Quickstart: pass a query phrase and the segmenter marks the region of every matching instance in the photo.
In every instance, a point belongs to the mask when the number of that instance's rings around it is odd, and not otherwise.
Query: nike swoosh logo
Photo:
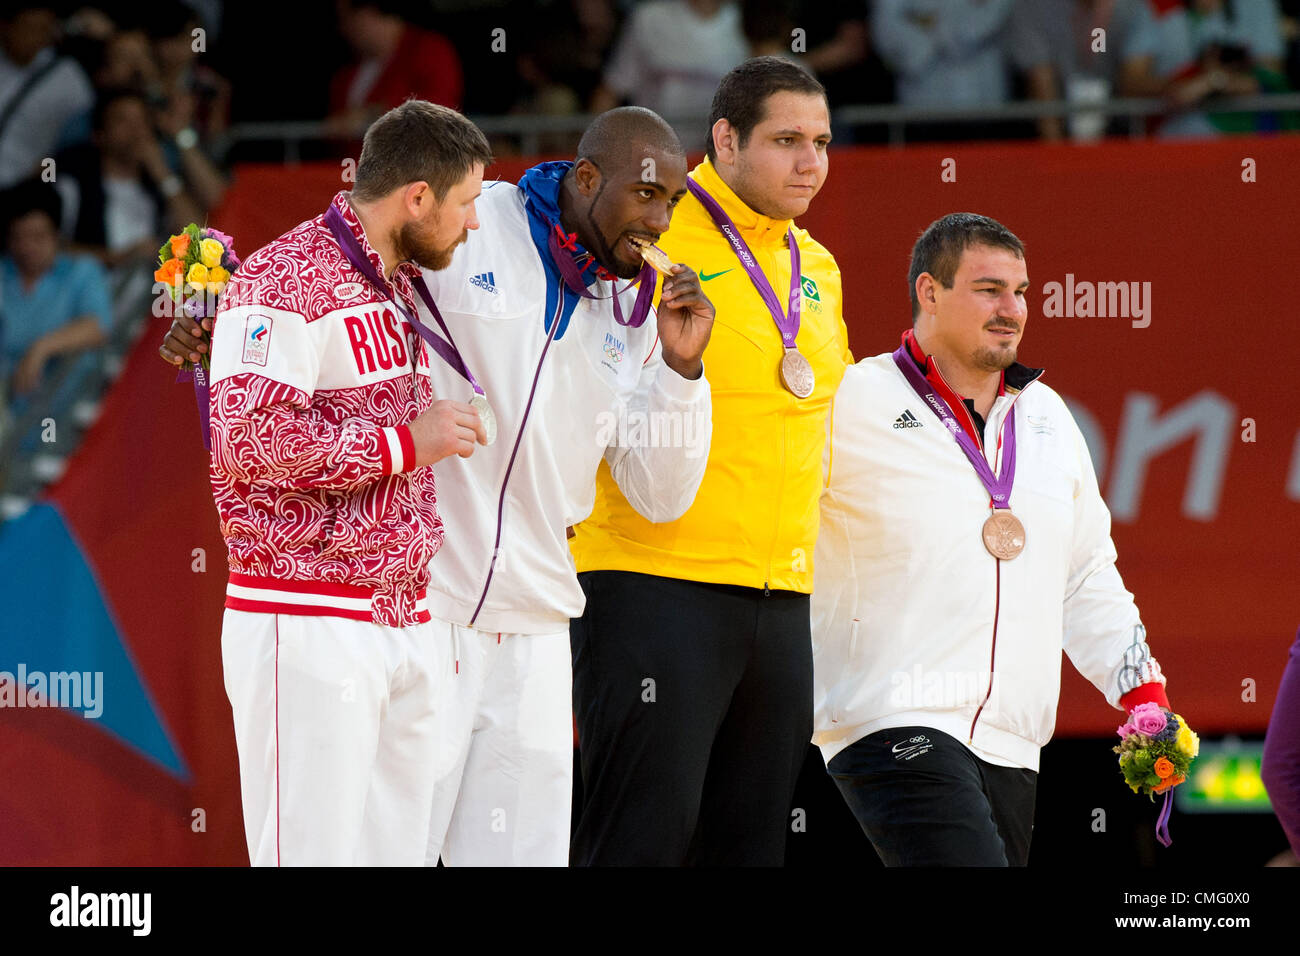
[[[700,278],[701,282],[709,281],[729,272],[733,269],[728,269],[717,273],[712,274],[700,273]]]

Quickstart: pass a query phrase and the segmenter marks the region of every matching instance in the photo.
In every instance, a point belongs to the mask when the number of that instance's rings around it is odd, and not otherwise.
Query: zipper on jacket
[[[995,610],[990,661],[990,678],[984,699],[979,706],[972,721],[968,737],[968,743],[973,745],[973,734],[981,713],[991,696],[995,674],[996,646],[997,633],[1000,616],[1000,571],[1002,560],[995,557]],[[997,444],[995,452],[995,462],[1000,474],[1002,447],[1002,434],[1007,418],[1014,414],[1014,406],[1023,390],[1012,397],[1003,419],[1003,424],[997,433]]]
[[[551,324],[551,329],[538,362],[529,396],[503,480],[499,497],[496,531],[493,550],[484,587],[468,626],[473,628],[485,601],[492,579],[500,547],[503,524],[505,494],[535,396],[542,367],[550,345],[553,341],[558,328],[564,305],[564,286],[560,286],[556,311]]]
[[[973,736],[975,728],[984,707],[990,698],[993,687],[996,655],[996,643],[998,626],[1000,615],[1000,569],[1002,561],[995,557],[995,611],[990,659],[990,678],[985,697],[979,706],[973,719],[968,736],[968,743],[973,745]]]
[[[779,539],[782,520],[782,505],[784,494],[784,481],[786,470],[788,438],[788,420],[782,415],[781,457],[780,466],[778,470],[778,489],[775,502],[773,532],[769,547],[766,575],[764,583],[764,596],[770,596],[769,586],[773,576],[774,547]]]

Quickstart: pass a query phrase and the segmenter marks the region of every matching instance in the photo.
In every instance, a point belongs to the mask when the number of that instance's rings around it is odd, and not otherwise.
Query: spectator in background
[[[1014,66],[1023,73],[1029,99],[1103,103],[1114,94],[1140,7],[1146,0],[1018,0],[1009,22],[1009,50]],[[1093,141],[1104,135],[1108,120],[1103,113],[1074,113],[1066,121],[1059,117],[1046,117],[1038,121],[1039,136],[1046,141],[1064,140],[1067,130],[1075,141]]]
[[[371,123],[388,110],[413,97],[459,110],[463,94],[463,76],[459,58],[452,44],[441,35],[411,25],[399,13],[405,6],[397,0],[339,0],[337,8],[341,32],[359,59],[336,73],[331,84],[329,127],[335,136],[359,139]]]
[[[1208,114],[1195,107],[1218,95],[1245,95],[1286,90],[1283,63],[1285,50],[1276,0],[1148,0],[1140,8],[1122,72],[1122,93],[1130,97],[1159,96],[1167,98],[1176,111],[1160,125],[1158,135],[1165,137],[1204,137],[1255,130],[1262,118],[1251,114]]]
[[[161,8],[157,15],[149,17],[153,59],[156,66],[156,87],[154,91],[160,102],[166,102],[168,112],[177,112],[186,120],[186,127],[194,129],[200,142],[208,142],[225,131],[229,123],[231,88],[229,81],[199,59],[199,53],[195,50],[194,31],[203,28],[199,19],[189,8],[179,5]]]
[[[56,153],[65,125],[73,118],[89,109],[95,97],[86,74],[74,60],[60,55],[55,46],[58,35],[58,22],[53,10],[46,6],[26,5],[13,12],[0,15],[0,188],[15,184],[38,170],[42,161]]]
[[[775,55],[793,59],[814,74],[826,89],[830,106],[887,101],[892,98],[892,84],[871,47],[868,28],[868,5],[866,0],[744,0],[742,4],[744,29],[751,46],[752,55]]]
[[[723,76],[750,56],[749,45],[741,27],[741,8],[731,0],[651,0],[634,8],[615,45],[614,52],[589,106],[592,113],[600,113],[624,103],[647,107],[671,122],[695,118],[702,122],[709,114],[715,90]]]
[[[140,93],[130,90],[107,91],[95,107],[92,142],[72,149],[58,158],[56,185],[63,202],[63,230],[78,245],[94,252],[106,265],[115,266],[127,260],[153,258],[163,237],[182,228],[187,222],[203,222],[203,209],[187,189],[185,180],[167,165],[161,144],[154,131],[147,102]]]
[[[520,76],[529,92],[510,112],[528,112],[531,105],[539,105],[542,112],[560,112],[553,107],[561,101],[573,104],[564,112],[579,112],[591,99],[599,85],[615,39],[618,17],[610,0],[559,0],[534,8],[523,42],[525,46],[518,59]]]
[[[58,227],[60,200],[53,187],[38,180],[30,180],[10,188],[0,200],[0,215],[3,219],[6,254],[0,260],[0,358],[3,362],[3,377],[13,395],[20,398],[37,389],[52,359],[85,351],[101,346],[111,328],[112,312],[102,267],[92,258],[61,252]]]
[[[995,105],[1005,103],[1010,97],[1004,45],[1004,31],[1014,0],[877,0],[871,22],[875,43],[884,61],[895,70],[898,102],[910,106]]]
[[[522,91],[514,98],[508,112],[513,115],[532,116],[563,116],[582,112],[597,87],[615,36],[618,21],[611,0],[557,0],[531,9],[525,16],[521,49],[515,60]],[[578,132],[541,134],[537,140],[537,151],[542,154],[569,155],[577,148]],[[499,157],[518,151],[518,144],[512,139],[490,138],[493,154]]]
[[[153,31],[152,51],[156,70],[151,100],[155,107],[154,124],[163,137],[163,151],[170,169],[181,174],[191,193],[202,208],[210,210],[219,205],[226,186],[225,178],[210,160],[204,147],[228,127],[231,89],[229,82],[207,66],[198,62],[193,42],[193,31],[199,27],[199,20],[184,6],[168,8],[152,21]]]
[[[1288,86],[1292,89],[1300,89],[1300,0],[1280,0],[1280,26],[1286,53],[1285,67]]]
[[[814,74],[826,89],[836,144],[842,144],[884,138],[886,131],[840,126],[833,111],[840,106],[892,102],[894,98],[894,79],[871,43],[868,26],[869,4],[863,0],[742,0],[744,31],[750,43],[752,55],[775,55],[794,60]]]

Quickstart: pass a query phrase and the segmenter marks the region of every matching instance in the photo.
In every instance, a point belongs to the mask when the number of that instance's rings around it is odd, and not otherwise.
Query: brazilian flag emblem
[[[801,275],[802,295],[812,301],[820,302],[820,297],[816,282],[811,278]]]

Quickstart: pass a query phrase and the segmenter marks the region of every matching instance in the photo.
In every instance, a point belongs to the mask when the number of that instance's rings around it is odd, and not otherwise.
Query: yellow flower
[[[1179,722],[1180,729],[1174,744],[1178,751],[1189,758],[1195,758],[1199,752],[1199,736],[1191,730],[1186,721],[1178,715],[1174,715]]]
[[[199,245],[200,251],[200,258],[203,265],[209,269],[219,267],[225,250],[218,240],[208,238],[201,240]]]
[[[213,268],[209,269],[207,277],[207,287],[209,291],[220,292],[230,277],[230,273],[224,268],[218,266]]]
[[[195,263],[189,269],[186,275],[186,282],[191,288],[202,290],[208,280],[208,268],[201,263]]]

